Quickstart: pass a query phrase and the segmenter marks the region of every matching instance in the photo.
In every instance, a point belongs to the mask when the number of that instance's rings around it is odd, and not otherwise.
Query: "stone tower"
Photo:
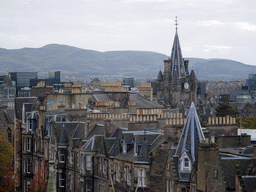
[[[164,73],[160,69],[157,79],[157,96],[158,100],[162,101],[164,105],[170,105],[171,108],[179,108],[183,102],[184,107],[189,108],[192,102],[196,103],[197,81],[195,73],[193,69],[189,75],[188,66],[188,60],[183,59],[181,50],[178,36],[177,27],[176,28],[176,32],[172,49],[171,55],[168,60],[164,60]]]

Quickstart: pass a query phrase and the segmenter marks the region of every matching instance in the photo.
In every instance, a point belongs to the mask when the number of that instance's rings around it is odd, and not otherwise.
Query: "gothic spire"
[[[177,16],[175,22],[176,27],[176,31],[173,45],[172,50],[171,57],[170,55],[171,67],[171,72],[173,76],[174,74],[180,78],[184,78],[185,76],[185,69],[184,62],[181,51],[178,35],[177,28],[178,23],[177,22]]]

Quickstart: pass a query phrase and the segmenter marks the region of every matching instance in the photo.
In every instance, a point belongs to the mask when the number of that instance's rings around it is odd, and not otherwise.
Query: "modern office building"
[[[122,86],[126,87],[130,87],[130,88],[134,87],[134,77],[130,77],[128,78],[123,78],[122,85]]]
[[[18,94],[18,93],[21,89],[22,88],[26,87],[30,87],[30,80],[33,79],[37,79],[38,75],[37,72],[11,72],[9,73],[12,80],[12,83],[15,88],[16,86],[16,94]]]

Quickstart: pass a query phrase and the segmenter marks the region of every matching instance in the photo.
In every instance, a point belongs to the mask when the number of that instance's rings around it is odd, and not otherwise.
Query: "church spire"
[[[177,16],[175,22],[176,28],[176,32],[172,49],[172,52],[170,57],[171,65],[171,72],[173,76],[177,76],[179,78],[184,78],[185,76],[185,69],[184,62],[181,51],[178,35],[177,28],[178,24],[177,21]]]

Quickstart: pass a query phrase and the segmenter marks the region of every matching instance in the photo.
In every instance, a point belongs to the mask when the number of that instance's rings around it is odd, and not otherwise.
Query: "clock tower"
[[[176,31],[173,45],[170,57],[166,60],[164,60],[164,69],[163,73],[160,69],[157,79],[157,95],[158,101],[165,105],[170,105],[171,108],[179,108],[182,103],[188,109],[192,102],[196,103],[197,81],[195,73],[193,69],[191,71],[189,75],[188,65],[189,61],[183,59],[179,41],[177,27],[177,18],[176,20]]]

